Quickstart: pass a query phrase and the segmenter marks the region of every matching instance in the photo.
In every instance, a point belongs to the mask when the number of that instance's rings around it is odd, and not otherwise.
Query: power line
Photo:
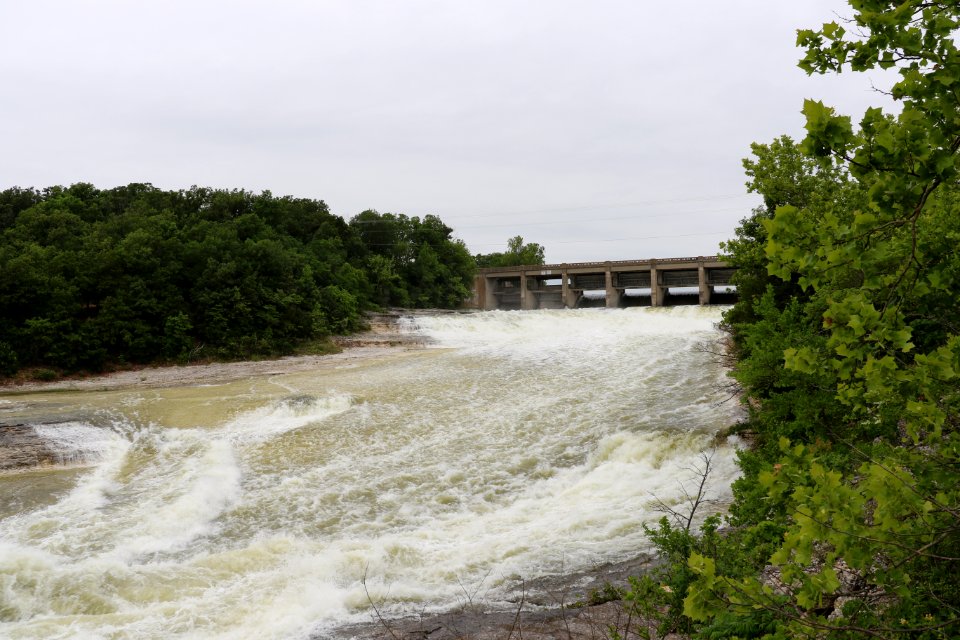
[[[755,198],[755,194],[745,193],[735,194],[711,195],[695,197],[613,203],[550,208],[527,210],[519,210],[458,215],[457,218],[487,217],[510,215],[519,215],[541,213],[551,213],[569,211],[582,211],[617,208],[631,206],[641,206],[706,201],[723,200],[748,197]]]
[[[695,197],[613,203],[537,209],[488,212],[468,214],[453,214],[448,217],[452,219],[475,218],[484,218],[506,216],[515,216],[531,214],[582,211],[589,211],[627,207],[633,207],[671,204],[687,202],[699,202],[734,199],[739,198],[756,198],[755,194],[745,193],[731,194],[711,195]],[[352,224],[368,224],[377,222],[377,220],[353,220]],[[437,215],[435,214],[423,214],[427,215]]]
[[[552,244],[577,244],[601,242],[613,242],[643,240],[666,239],[710,236],[726,235],[727,236],[731,235],[731,230],[723,230],[725,231],[708,232],[689,234],[665,235],[636,237],[622,238],[595,239],[563,241],[551,241]]]
[[[742,211],[742,206],[716,209],[700,209],[688,211],[658,213],[643,215],[618,216],[601,218],[552,219],[543,221],[500,223],[480,225],[458,225],[452,228],[453,223],[442,222],[445,226],[449,226],[456,231],[463,229],[475,229],[513,227],[553,226],[586,222],[592,223],[601,222],[630,220],[638,222],[655,218],[688,216],[723,213]],[[392,224],[394,220],[377,219],[379,220],[357,220],[350,223],[361,225]]]
[[[687,234],[678,234],[632,237],[604,238],[598,238],[575,240],[551,240],[549,244],[584,244],[606,242],[615,242],[645,240],[716,236],[722,235],[729,236],[733,233],[729,230],[706,232]],[[406,243],[376,243],[364,244],[368,247],[395,247],[404,246],[411,247],[428,246],[435,247],[444,246],[444,243],[420,242],[413,241]],[[505,242],[489,243],[470,243],[472,247],[505,246]]]
[[[508,227],[553,226],[586,222],[590,223],[627,220],[640,221],[656,218],[681,216],[702,214],[723,213],[742,210],[741,206],[731,208],[662,213],[640,216],[622,216],[602,218],[556,220],[516,223],[501,223],[489,225],[475,225],[457,226],[454,230],[467,229],[474,229]]]

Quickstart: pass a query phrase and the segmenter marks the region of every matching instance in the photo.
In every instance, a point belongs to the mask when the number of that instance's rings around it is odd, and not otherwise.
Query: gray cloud
[[[41,0],[0,7],[0,70],[7,86],[0,108],[0,186],[43,186],[89,180],[102,188],[143,180],[168,189],[195,184],[241,188],[325,199],[335,213],[349,217],[366,208],[417,215],[439,214],[475,252],[500,250],[515,233],[546,246],[548,261],[710,254],[759,199],[745,194],[740,163],[753,141],[768,141],[781,133],[802,136],[801,99],[814,96],[856,115],[879,98],[865,77],[809,78],[796,67],[795,28],[819,25],[847,7],[835,0],[789,3],[755,0],[686,3],[683,9],[654,2],[546,0],[403,0],[236,2],[223,0],[134,3],[117,0]]]

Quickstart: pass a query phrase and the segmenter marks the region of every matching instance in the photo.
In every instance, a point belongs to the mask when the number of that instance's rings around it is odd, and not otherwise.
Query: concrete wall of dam
[[[626,306],[668,306],[676,304],[728,304],[735,300],[736,292],[730,281],[735,269],[716,256],[692,257],[543,265],[527,265],[481,269],[475,279],[472,307],[485,310],[507,309],[526,310],[596,306],[615,308]]]

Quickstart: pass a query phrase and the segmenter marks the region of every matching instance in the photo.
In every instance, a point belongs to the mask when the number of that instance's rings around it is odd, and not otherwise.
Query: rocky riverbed
[[[0,424],[0,472],[16,469],[54,465],[60,462],[56,451],[36,433],[33,426],[25,424]]]
[[[373,601],[370,607],[370,622],[319,632],[314,638],[389,640],[411,639],[450,640],[457,638],[484,640],[512,638],[577,640],[607,638],[613,630],[625,638],[644,637],[645,623],[629,613],[620,601],[601,602],[613,592],[607,586],[626,587],[629,576],[649,571],[656,561],[646,554],[625,561],[597,566],[585,571],[526,580],[517,578],[510,604],[493,605],[484,601],[483,596],[465,591],[461,603],[450,611],[396,619],[381,619]],[[3,422],[3,404],[23,402],[11,396],[32,392],[93,391],[158,388],[222,383],[254,376],[266,376],[348,366],[361,360],[382,356],[387,348],[393,352],[419,350],[424,346],[420,338],[400,327],[399,319],[406,313],[390,312],[368,316],[369,331],[335,340],[344,350],[340,353],[321,356],[298,356],[271,360],[144,368],[91,377],[0,385],[0,473],[20,473],[38,468],[72,464],[54,444],[43,439],[32,426],[21,419]],[[39,422],[48,425],[69,422],[83,417],[58,415]]]
[[[473,594],[466,592],[459,606],[447,612],[427,614],[398,619],[382,619],[371,603],[371,622],[349,626],[314,636],[314,640],[518,640],[597,640],[610,638],[614,632],[624,639],[658,637],[649,622],[635,616],[623,602],[615,599],[604,602],[603,596],[628,585],[629,576],[636,576],[649,571],[657,564],[657,560],[647,554],[625,561],[600,565],[586,571],[525,581],[518,579],[513,594],[514,604],[510,607],[491,608]],[[681,636],[670,634],[663,640],[678,640]]]

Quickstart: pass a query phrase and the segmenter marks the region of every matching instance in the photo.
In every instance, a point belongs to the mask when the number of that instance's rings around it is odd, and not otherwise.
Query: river
[[[694,489],[691,469],[718,431],[738,419],[736,401],[725,402],[723,370],[701,347],[717,341],[721,307],[679,307],[427,315],[403,320],[407,330],[423,335],[430,345],[421,351],[384,351],[384,355],[318,371],[262,376],[221,384],[144,390],[38,393],[0,396],[0,418],[30,423],[61,452],[66,466],[0,475],[0,636],[7,638],[308,638],[350,623],[370,620],[370,598],[386,616],[449,609],[469,593],[493,606],[508,598],[518,579],[577,571],[601,562],[623,560],[649,548],[641,526],[657,519],[656,499],[682,509],[684,488]],[[736,473],[734,442],[724,441],[714,453],[710,496],[723,504]]]

